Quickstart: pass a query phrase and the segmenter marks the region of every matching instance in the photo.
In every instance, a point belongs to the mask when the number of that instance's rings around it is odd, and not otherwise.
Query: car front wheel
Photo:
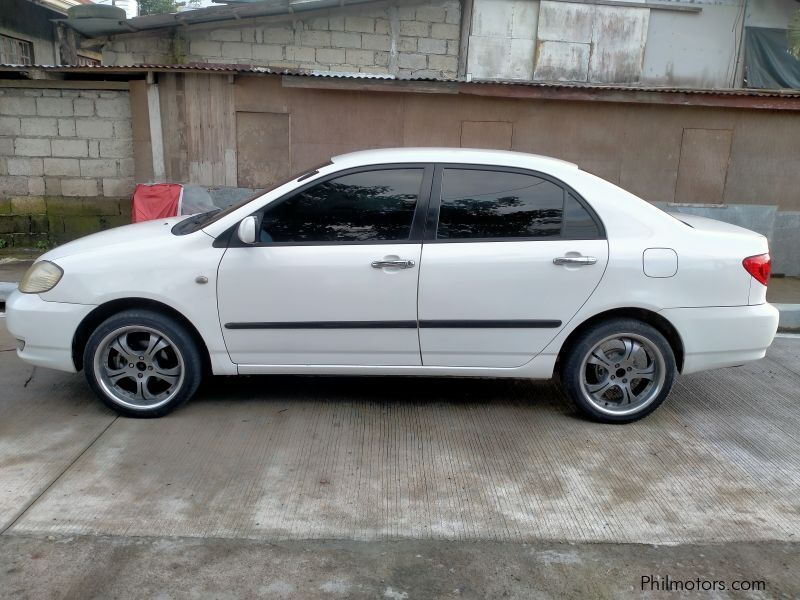
[[[563,390],[584,414],[595,420],[610,423],[626,423],[640,419],[654,411],[668,395],[674,382],[676,367],[674,353],[664,336],[655,328],[643,322],[630,319],[613,319],[584,331],[571,346],[561,366],[560,376]]]
[[[107,406],[124,415],[134,417],[158,417],[168,413],[187,400],[195,393],[202,377],[202,361],[193,338],[180,323],[155,311],[133,309],[121,312],[107,319],[91,335],[84,351],[84,369],[89,385]]]

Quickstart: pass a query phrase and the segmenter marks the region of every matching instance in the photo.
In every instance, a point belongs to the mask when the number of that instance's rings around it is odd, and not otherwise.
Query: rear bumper
[[[729,307],[678,308],[664,310],[660,313],[675,326],[682,340],[684,348],[684,360],[682,373],[686,374],[709,369],[736,366],[763,358],[777,331],[779,316],[778,310],[769,303],[756,305]]]
[[[17,350],[17,355],[24,361],[33,365],[71,372],[77,371],[72,356],[72,344],[75,333],[80,323],[96,306],[45,301],[35,294],[24,294],[16,290],[6,301],[6,318],[8,331],[17,339],[24,341],[24,348]]]

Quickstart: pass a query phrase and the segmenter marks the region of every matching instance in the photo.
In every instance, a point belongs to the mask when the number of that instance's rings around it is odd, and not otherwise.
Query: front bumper
[[[757,305],[726,307],[683,308],[665,309],[660,313],[676,327],[684,345],[684,359],[682,373],[686,374],[709,369],[741,365],[764,357],[775,336],[778,326],[779,314],[778,309],[767,303]]]
[[[81,322],[96,306],[45,301],[35,294],[23,294],[17,290],[13,292],[6,302],[6,321],[9,332],[17,339],[24,341],[24,348],[17,350],[18,356],[24,361],[34,365],[70,372],[76,372],[72,351],[72,345],[76,330]]]

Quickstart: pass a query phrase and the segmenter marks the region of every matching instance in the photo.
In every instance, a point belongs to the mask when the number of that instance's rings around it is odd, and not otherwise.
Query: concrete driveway
[[[779,337],[766,359],[750,366],[681,377],[668,403],[646,420],[629,426],[603,426],[580,419],[550,382],[450,379],[264,377],[218,378],[205,384],[196,400],[160,420],[129,420],[110,413],[91,395],[81,376],[30,368],[19,361],[0,319],[0,594],[22,597],[194,596],[254,597],[538,597],[641,597],[641,577],[764,582],[765,589],[746,593],[754,598],[800,595],[800,499],[800,338]],[[712,597],[741,597],[728,589]]]

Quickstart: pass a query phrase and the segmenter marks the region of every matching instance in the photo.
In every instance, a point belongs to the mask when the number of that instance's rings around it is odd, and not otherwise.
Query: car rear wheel
[[[568,351],[560,370],[561,385],[566,394],[584,414],[595,420],[610,423],[626,423],[640,419],[654,411],[668,395],[674,382],[676,367],[674,354],[668,342],[658,330],[643,322],[630,319],[613,319],[591,328],[580,334]]]
[[[134,417],[158,417],[168,413],[187,400],[195,393],[202,377],[202,361],[193,338],[180,323],[155,311],[143,310],[127,310],[111,317],[102,323],[89,338],[84,353],[85,374],[90,386],[106,405],[123,415]]]

